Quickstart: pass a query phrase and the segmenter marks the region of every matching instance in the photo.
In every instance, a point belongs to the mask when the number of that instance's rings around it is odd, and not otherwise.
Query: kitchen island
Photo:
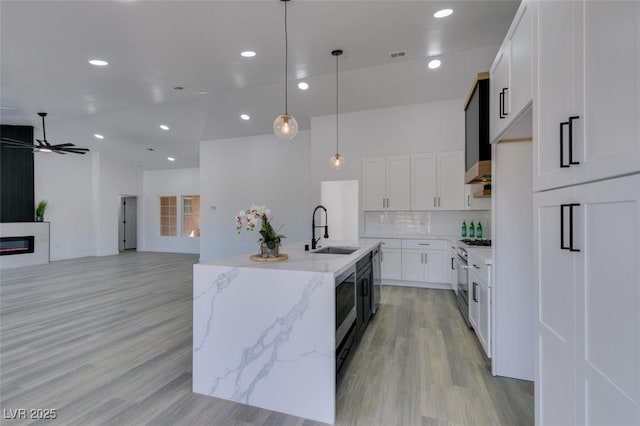
[[[350,255],[306,252],[300,247],[284,247],[280,250],[290,256],[285,262],[254,262],[246,255],[194,265],[193,302],[193,392],[333,424],[335,418],[336,372],[335,278],[379,246],[378,240],[327,242],[324,246],[346,246],[358,249]]]

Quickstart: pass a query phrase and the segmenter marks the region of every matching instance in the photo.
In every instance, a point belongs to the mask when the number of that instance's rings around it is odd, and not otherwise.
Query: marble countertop
[[[487,265],[493,265],[492,255],[492,251],[491,247],[470,247],[466,248],[467,252],[471,252],[475,256],[481,258],[483,262]]]
[[[311,251],[305,251],[301,244],[293,245],[283,245],[279,251],[288,255],[290,259],[280,262],[256,262],[249,259],[249,254],[205,262],[201,265],[224,266],[261,269],[316,272],[340,274],[368,253],[379,244],[379,240],[371,239],[361,239],[349,241],[325,240],[320,241],[321,247],[338,246],[357,248],[355,252],[349,255],[315,253]]]

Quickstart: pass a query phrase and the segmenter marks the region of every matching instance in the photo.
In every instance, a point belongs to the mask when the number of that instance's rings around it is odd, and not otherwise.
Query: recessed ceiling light
[[[168,125],[163,124],[159,126],[162,130],[168,131],[170,129]]]
[[[210,92],[205,91],[201,91],[196,94],[200,95],[206,95]]]
[[[441,61],[437,59],[433,59],[435,60],[431,60],[428,64],[428,68],[432,69],[436,69],[440,67],[441,65]]]
[[[240,117],[242,120],[249,120],[250,118],[251,117],[247,114],[241,114]]]
[[[301,90],[307,90],[309,88],[309,84],[305,82],[302,82],[298,83],[298,88]]]
[[[167,160],[173,162],[175,161],[175,158],[171,157],[167,157]]]
[[[453,13],[453,10],[451,9],[443,9],[436,12],[435,12],[433,16],[436,18],[443,18],[449,16]]]
[[[100,134],[94,134],[94,137],[98,139],[102,139],[100,140],[104,139],[104,136]]]
[[[241,56],[247,58],[254,57],[256,56],[256,52],[254,51],[243,51],[242,53],[241,51]]]
[[[91,59],[90,61],[89,59],[89,63],[95,66],[107,66],[108,64],[109,63],[105,60],[99,59]]]

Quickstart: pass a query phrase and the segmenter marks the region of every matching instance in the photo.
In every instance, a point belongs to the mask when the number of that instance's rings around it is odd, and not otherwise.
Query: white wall
[[[362,158],[402,154],[460,150],[464,150],[464,120],[463,99],[445,101],[339,114],[339,145],[340,153],[345,156],[346,162],[343,168],[337,172],[329,166],[329,157],[335,153],[336,144],[335,135],[335,115],[311,118],[311,204],[315,206],[320,200],[320,182],[327,180],[341,180],[356,179],[360,181],[360,205],[362,205]],[[360,216],[360,231],[362,232],[363,220]]]
[[[273,134],[200,142],[201,219],[201,237],[200,260],[205,261],[237,254],[257,252],[258,231],[237,234],[233,218],[242,209],[246,209],[253,203],[269,207],[272,211],[272,223],[276,229],[282,225],[281,233],[287,236],[284,244],[309,242],[311,236],[310,181],[309,167],[310,149],[310,133],[302,130],[292,141],[279,141]],[[318,202],[320,187],[318,183]]]
[[[34,153],[34,187],[36,204],[43,199],[49,202],[43,220],[51,222],[50,231],[50,256],[52,260],[90,256],[95,255],[95,236],[92,186],[93,180],[93,164],[95,153],[91,153],[84,155],[59,155],[52,153]]]
[[[118,226],[117,219],[119,204],[118,194],[139,195],[142,191],[142,174],[135,166],[118,159],[106,157],[96,151],[83,155],[58,155],[50,153],[35,153],[34,158],[34,187],[36,203],[42,199],[49,201],[44,220],[51,222],[51,261],[55,260],[117,253],[117,244]]]
[[[200,195],[200,174],[198,168],[183,169],[146,171],[143,176],[144,195],[143,200],[139,200],[138,211],[142,210],[144,237],[142,244],[138,250],[164,252],[199,253],[201,237],[182,237],[182,219],[181,196],[188,195]],[[160,196],[174,196],[178,196],[178,236],[160,236]],[[201,223],[204,206],[201,202]]]
[[[125,195],[141,197],[143,191],[142,178],[142,171],[138,168],[130,166],[115,158],[107,156],[103,153],[98,153],[100,159],[98,168],[94,170],[97,181],[98,193],[97,206],[99,213],[96,217],[96,255],[100,256],[116,254],[119,252],[118,237],[118,232],[121,196]],[[139,210],[137,223],[138,237],[142,236],[142,215]]]

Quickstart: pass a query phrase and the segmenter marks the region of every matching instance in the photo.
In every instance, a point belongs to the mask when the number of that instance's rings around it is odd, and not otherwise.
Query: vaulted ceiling
[[[41,128],[37,111],[47,111],[47,138],[53,143],[69,142],[98,151],[108,152],[147,169],[198,166],[199,141],[270,133],[275,116],[284,112],[284,3],[278,0],[241,1],[137,0],[87,1],[4,1],[0,2],[1,83],[0,120],[4,124],[29,124]],[[520,1],[497,0],[447,1],[333,1],[291,0],[288,5],[289,63],[289,112],[296,117],[302,129],[309,129],[310,117],[335,113],[335,60],[330,51],[339,48],[345,50],[340,62],[340,112],[352,111],[465,97],[476,72],[487,70]],[[455,12],[443,20],[432,17],[435,11],[448,7]],[[87,63],[92,58],[106,59],[110,65],[98,68]],[[426,63],[436,57],[443,63],[437,70],[428,69]],[[257,52],[254,58],[244,58],[239,54],[247,49]],[[300,80],[309,83],[308,91],[296,88]],[[405,51],[406,55],[391,59],[390,52]],[[247,121],[240,119],[242,112],[252,117]],[[160,123],[171,127],[167,132],[159,128]],[[172,164],[166,161],[167,155],[177,158]],[[105,136],[103,140],[95,139],[95,133]]]

